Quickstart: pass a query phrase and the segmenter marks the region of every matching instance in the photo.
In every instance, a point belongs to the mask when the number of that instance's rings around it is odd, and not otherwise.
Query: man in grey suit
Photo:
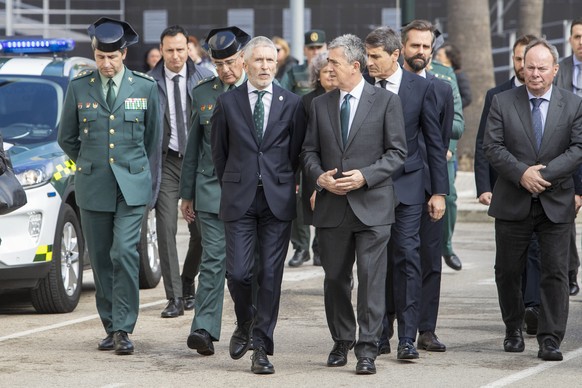
[[[360,334],[354,350],[358,359],[356,374],[372,374],[376,372],[375,361],[385,308],[385,288],[387,265],[387,243],[394,218],[395,195],[391,176],[403,165],[407,152],[402,106],[397,95],[366,83],[361,74],[366,65],[366,48],[358,37],[347,34],[334,39],[329,46],[328,63],[337,78],[339,89],[313,99],[302,155],[305,173],[318,192],[313,205],[313,224],[320,229],[321,262],[325,272],[324,289],[325,306],[328,325],[335,344],[328,358],[327,365],[333,367],[346,365],[348,351],[355,343],[356,321],[351,301],[351,275],[356,256],[358,281],[357,322]]]
[[[521,288],[521,275],[524,269],[531,236],[535,231],[540,245],[541,275],[540,279],[541,301],[537,335],[539,347],[538,358],[550,361],[559,361],[563,359],[559,346],[565,334],[568,311],[568,265],[570,233],[575,214],[575,196],[572,175],[582,161],[582,99],[569,92],[551,85],[559,68],[557,50],[543,38],[530,43],[525,49],[525,85],[493,96],[484,137],[484,150],[487,158],[499,175],[494,188],[489,213],[495,219],[496,241],[495,275],[502,316],[507,329],[503,347],[506,352],[523,352],[525,347],[521,329],[525,311]]]
[[[566,57],[561,61],[559,70],[554,82],[556,86],[570,91],[582,97],[582,17],[572,21],[570,29],[571,34],[569,40],[574,55]],[[580,290],[577,280],[577,275],[580,262],[577,251],[576,240],[577,240],[575,223],[573,223],[571,234],[571,251],[569,267],[569,291],[571,296],[577,295]],[[581,194],[578,187],[577,194]]]

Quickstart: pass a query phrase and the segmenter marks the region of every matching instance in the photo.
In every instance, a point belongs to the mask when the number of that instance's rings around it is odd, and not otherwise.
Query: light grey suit
[[[359,285],[357,306],[359,331],[359,338],[355,348],[357,357],[369,357],[375,360],[377,353],[377,342],[380,337],[385,306],[385,285],[387,264],[386,248],[390,233],[390,226],[394,221],[394,192],[391,175],[403,165],[407,152],[406,140],[401,103],[397,95],[366,83],[353,120],[345,148],[340,133],[339,90],[327,93],[313,100],[307,132],[302,154],[305,174],[314,186],[319,176],[326,171],[338,168],[336,179],[342,176],[342,172],[357,169],[361,172],[367,182],[364,186],[345,195],[337,195],[324,190],[318,192],[313,217],[313,224],[320,229],[321,260],[325,273],[324,288],[326,315],[333,341],[355,341],[356,322],[351,302],[350,280],[355,257],[357,252]]]
[[[570,230],[575,215],[574,206],[574,183],[572,175],[582,161],[582,99],[563,89],[553,86],[540,149],[536,151],[535,138],[532,127],[531,108],[526,87],[522,86],[497,94],[493,99],[484,135],[484,151],[493,168],[499,173],[488,214],[496,218],[496,254],[495,273],[502,316],[508,330],[515,330],[521,327],[524,311],[521,289],[521,279],[531,236],[535,231],[539,239],[541,252],[541,308],[537,337],[540,344],[549,337],[559,345],[564,336],[568,314],[568,266]],[[536,198],[520,184],[520,179],[529,166],[538,164],[547,166],[539,172],[552,185]]]

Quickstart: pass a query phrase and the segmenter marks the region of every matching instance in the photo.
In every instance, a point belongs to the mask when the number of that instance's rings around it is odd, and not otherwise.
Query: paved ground
[[[309,262],[298,268],[286,267],[279,321],[275,334],[276,350],[271,360],[277,372],[270,376],[255,376],[250,371],[250,353],[238,361],[231,360],[228,354],[228,341],[234,328],[233,307],[227,292],[221,341],[215,344],[216,355],[204,358],[186,347],[192,315],[192,311],[177,319],[161,319],[159,315],[165,303],[162,286],[141,292],[142,308],[133,339],[136,346],[136,355],[122,357],[96,350],[96,345],[103,333],[94,305],[94,287],[88,273],[80,305],[74,313],[62,315],[37,315],[23,295],[0,295],[0,387],[225,387],[375,387],[398,386],[421,387],[523,387],[570,387],[582,385],[582,324],[582,294],[571,299],[569,327],[562,347],[565,357],[563,362],[547,363],[537,359],[537,344],[534,336],[527,336],[525,353],[518,354],[503,353],[502,346],[504,329],[500,316],[493,276],[494,235],[492,222],[474,222],[468,213],[487,221],[483,206],[476,203],[470,191],[473,177],[459,174],[460,218],[454,238],[454,248],[463,261],[463,271],[455,272],[446,267],[443,271],[441,305],[437,334],[448,347],[446,353],[430,353],[422,351],[420,359],[414,362],[398,362],[394,353],[380,356],[377,361],[378,374],[371,376],[355,376],[355,358],[351,352],[347,367],[327,368],[325,362],[332,345],[325,321],[322,286],[323,271]],[[186,244],[185,228],[180,228],[179,244],[182,254]]]

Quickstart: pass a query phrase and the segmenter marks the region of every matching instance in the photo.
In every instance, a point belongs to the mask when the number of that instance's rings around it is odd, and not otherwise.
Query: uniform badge
[[[90,81],[90,83],[94,83],[95,82],[95,78],[91,78]]]
[[[133,78],[132,77],[128,77],[128,80],[131,82],[133,82]]]
[[[208,110],[212,110],[213,108],[213,104],[209,104],[208,106]]]
[[[215,91],[218,87],[218,85],[216,84],[215,85],[214,83],[213,88]]]
[[[87,102],[85,105],[85,106],[87,109],[90,108],[91,104],[92,103]]]
[[[147,110],[147,98],[126,98],[124,102],[124,106],[126,110]]]
[[[204,112],[206,108],[206,105],[202,105],[200,108],[201,111]]]
[[[98,107],[98,103],[97,102],[93,102],[92,105],[93,109],[97,109]]]
[[[82,103],[78,103],[77,107],[79,108],[77,109],[82,109],[83,108],[83,104]]]

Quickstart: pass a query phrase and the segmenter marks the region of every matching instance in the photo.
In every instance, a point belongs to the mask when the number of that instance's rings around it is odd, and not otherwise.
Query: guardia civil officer
[[[138,42],[138,35],[128,23],[103,17],[88,28],[97,67],[97,71],[89,71],[81,74],[69,84],[62,115],[58,138],[59,144],[78,167],[75,175],[76,201],[80,209],[82,227],[87,243],[96,285],[96,306],[107,335],[98,345],[98,350],[114,350],[118,355],[133,354],[134,347],[127,334],[133,332],[138,314],[139,298],[139,256],[137,250],[142,220],[151,197],[151,173],[148,159],[154,151],[159,140],[158,94],[155,82],[149,76],[127,69],[124,64],[128,46]]]

